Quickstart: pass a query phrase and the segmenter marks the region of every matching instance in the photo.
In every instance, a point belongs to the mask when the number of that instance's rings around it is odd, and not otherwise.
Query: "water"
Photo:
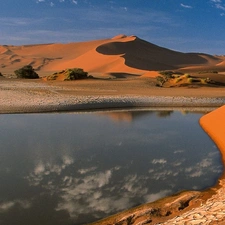
[[[131,207],[167,196],[182,190],[201,190],[214,185],[223,170],[219,152],[215,145],[199,126],[198,121],[202,113],[183,113],[174,111],[125,111],[123,112],[112,112],[73,114],[42,114],[0,115],[0,225],[75,225],[88,223]]]

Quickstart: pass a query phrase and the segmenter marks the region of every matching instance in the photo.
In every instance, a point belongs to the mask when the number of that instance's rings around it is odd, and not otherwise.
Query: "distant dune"
[[[85,42],[62,44],[59,43],[47,44],[15,46],[7,45],[0,46],[0,72],[8,74],[13,73],[13,71],[25,65],[32,65],[35,70],[42,76],[47,74],[69,68],[79,67],[90,73],[101,75],[110,75],[116,77],[125,77],[129,75],[140,76],[154,76],[157,74],[150,71],[171,70],[179,70],[183,71],[187,70],[191,71],[206,70],[210,70],[225,71],[225,56],[215,56],[197,53],[182,53],[163,48],[145,41],[134,36],[119,35],[110,39],[98,40]]]

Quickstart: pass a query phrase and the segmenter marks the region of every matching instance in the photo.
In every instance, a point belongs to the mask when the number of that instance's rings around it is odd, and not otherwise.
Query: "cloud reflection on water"
[[[65,114],[19,115],[5,115],[0,118],[1,131],[0,131],[2,147],[0,153],[2,155],[0,167],[1,182],[3,188],[0,192],[0,213],[12,212],[15,206],[28,210],[30,214],[37,215],[37,207],[54,214],[66,212],[64,221],[65,225],[72,219],[75,224],[89,222],[145,202],[153,201],[165,196],[184,189],[202,189],[212,184],[222,171],[221,165],[217,163],[220,155],[214,148],[214,144],[204,136],[204,132],[198,128],[197,121],[201,115],[190,114],[183,116],[176,112],[161,113],[160,116],[165,115],[171,117],[158,117],[158,113],[148,112],[132,112],[132,118],[135,118],[131,124],[110,122],[107,117],[100,117],[96,114]],[[21,188],[14,192],[6,190],[14,181],[20,183]],[[202,139],[208,148],[201,146]],[[56,220],[51,222],[56,225]],[[40,199],[44,199],[43,203]]]
[[[24,200],[16,199],[12,201],[2,202],[0,205],[0,212],[3,213],[11,209],[17,205],[19,207],[23,209],[27,209],[31,207],[31,205],[30,201]]]

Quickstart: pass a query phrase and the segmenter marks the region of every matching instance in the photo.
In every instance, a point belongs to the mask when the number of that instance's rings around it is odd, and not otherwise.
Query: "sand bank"
[[[18,113],[51,112],[56,112],[86,110],[112,109],[124,108],[141,107],[199,107],[215,107],[223,105],[225,103],[225,99],[219,98],[204,98],[182,97],[151,96],[138,96],[126,97],[118,95],[119,96],[106,96],[108,97],[100,96],[76,96],[75,100],[73,97],[66,99],[55,98],[47,100],[40,98],[30,101],[29,100],[25,102],[23,100],[15,102],[0,103],[1,105],[0,113]]]
[[[204,93],[207,93],[206,89],[193,90],[187,89],[183,89],[183,91],[157,88],[149,83],[145,80],[138,80],[119,82],[109,82],[105,81],[99,83],[95,81],[70,83],[47,83],[39,81],[22,81],[6,79],[2,79],[0,85],[0,113],[23,113],[46,112],[74,111],[81,110],[113,109],[122,108],[145,107],[218,107],[225,104],[225,97],[216,89],[212,90],[210,95],[204,97]]]

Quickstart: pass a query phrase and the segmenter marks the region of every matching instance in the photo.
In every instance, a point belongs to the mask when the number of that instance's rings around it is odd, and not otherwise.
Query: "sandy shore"
[[[209,93],[206,88],[193,89],[185,88],[177,89],[163,88],[156,88],[151,82],[151,80],[146,79],[132,80],[119,82],[117,81],[101,81],[100,83],[96,81],[89,81],[85,83],[85,81],[76,82],[51,82],[47,83],[42,81],[26,81],[6,79],[1,79],[0,86],[0,113],[20,113],[43,112],[69,111],[118,108],[145,107],[218,107],[225,104],[225,90],[221,88],[212,89]]]
[[[35,81],[7,79],[2,78],[0,81],[0,113],[31,113],[87,110],[112,109],[124,108],[143,107],[219,107],[225,104],[225,88],[211,88],[205,87],[199,88],[195,87],[191,88],[179,88],[175,89],[155,87],[154,82],[150,79],[122,80],[120,82],[115,80],[98,81],[94,80],[87,81],[61,82],[44,82],[41,80]],[[110,219],[107,224],[128,224],[129,221],[134,221],[130,224],[223,224],[222,221],[225,220],[225,194],[225,180],[221,179],[218,185],[205,192],[187,192],[161,200],[157,202],[142,206],[137,209],[127,211]],[[212,113],[202,121],[203,127],[209,135],[217,137],[217,133],[213,133],[215,128],[211,129],[210,122],[212,118],[216,118],[217,113]],[[155,212],[156,208],[161,214],[150,221],[148,216]],[[187,202],[187,205],[180,210],[181,205]],[[106,221],[102,221],[94,224],[106,224]],[[222,151],[225,151],[224,146],[218,145]],[[222,127],[220,131],[224,132],[223,123],[221,122]],[[212,138],[218,144],[218,139]],[[222,114],[225,110],[224,106]],[[224,121],[223,117],[220,121]]]
[[[206,225],[211,224],[225,224],[225,174],[224,172],[215,188],[215,193],[203,204],[199,207],[194,208],[191,210],[168,221],[164,223],[158,223],[161,224],[202,224]],[[219,148],[221,152],[223,165],[225,166],[225,125],[224,127],[225,121],[225,106],[224,106],[204,116],[200,119],[200,123],[204,130],[209,135]]]

